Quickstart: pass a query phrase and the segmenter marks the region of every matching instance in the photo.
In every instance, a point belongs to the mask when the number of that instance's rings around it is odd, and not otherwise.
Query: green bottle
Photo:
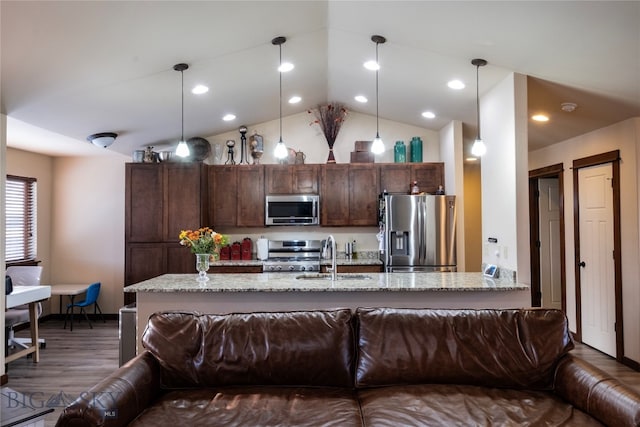
[[[403,141],[396,141],[394,148],[394,162],[397,163],[405,163],[406,161],[406,147]]]

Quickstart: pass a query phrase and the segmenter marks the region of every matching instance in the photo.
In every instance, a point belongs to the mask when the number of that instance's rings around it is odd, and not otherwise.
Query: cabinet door
[[[439,184],[444,186],[444,163],[416,163],[412,165],[412,181],[417,181],[420,191],[425,193],[434,194],[438,188]]]
[[[125,267],[125,285],[129,285],[161,275],[165,273],[166,258],[162,244],[154,243],[149,244],[129,244],[126,250]]]
[[[250,166],[238,166],[238,174],[237,215],[236,226],[259,227],[264,227],[265,221],[264,204],[265,206],[264,181],[264,166],[260,165],[254,165]]]
[[[139,164],[127,163],[126,168],[125,204],[126,208],[125,217],[125,234],[127,242],[158,242],[163,240],[163,175],[161,165],[153,164]]]
[[[410,190],[410,184],[412,180],[412,168],[411,164],[403,163],[399,163],[397,164],[383,164],[379,165],[380,181],[380,192],[385,190],[389,193],[404,193],[408,194]]]
[[[184,274],[197,273],[195,266],[195,255],[191,252],[190,248],[187,248],[178,244],[167,244],[166,247],[167,260],[166,269],[166,273],[173,274]]]
[[[201,178],[202,167],[200,163],[193,164],[165,163],[165,186],[165,219],[166,223],[164,241],[176,241],[181,230],[189,229],[193,230],[206,225],[202,213],[201,197],[207,193]]]
[[[235,226],[237,214],[237,195],[238,191],[237,178],[237,166],[209,166],[209,221],[213,227],[226,226]]]
[[[349,164],[342,165],[338,164],[333,165],[329,164],[321,167],[321,197],[320,201],[321,205],[321,225],[326,226],[344,226],[349,225]]]
[[[372,164],[351,164],[349,167],[349,225],[356,226],[373,226],[377,225],[378,192],[378,168]]]
[[[292,170],[290,166],[286,165],[265,165],[265,189],[266,194],[292,194]]]
[[[319,165],[294,165],[291,170],[292,176],[292,193],[297,194],[318,194],[319,185],[318,184],[318,177]]]

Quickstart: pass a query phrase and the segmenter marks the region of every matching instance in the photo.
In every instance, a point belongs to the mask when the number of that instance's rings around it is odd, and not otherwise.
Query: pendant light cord
[[[184,141],[184,72],[185,71],[181,70],[181,120],[181,141]]]
[[[476,65],[476,100],[477,122],[477,140],[481,140],[480,123],[479,101],[479,70],[480,64]]]
[[[280,138],[279,142],[282,142],[282,68],[282,44],[280,44],[279,47],[279,110],[280,122],[279,126],[280,130]]]
[[[379,97],[378,78],[378,74],[380,66],[378,60],[378,48],[379,44],[380,43],[376,42],[376,66],[377,64],[376,73],[376,138],[379,138],[379,103],[378,99]]]

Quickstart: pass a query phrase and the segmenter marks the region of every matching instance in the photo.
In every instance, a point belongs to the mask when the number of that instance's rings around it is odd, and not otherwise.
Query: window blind
[[[5,204],[6,224],[5,228],[6,236],[5,261],[7,262],[35,260],[36,254],[36,210],[37,182],[35,178],[20,177],[8,175],[6,182],[6,197]]]

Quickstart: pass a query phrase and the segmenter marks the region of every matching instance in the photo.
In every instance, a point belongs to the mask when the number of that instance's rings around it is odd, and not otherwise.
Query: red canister
[[[241,246],[241,259],[244,260],[251,260],[252,258],[252,240],[247,237],[243,239]]]

